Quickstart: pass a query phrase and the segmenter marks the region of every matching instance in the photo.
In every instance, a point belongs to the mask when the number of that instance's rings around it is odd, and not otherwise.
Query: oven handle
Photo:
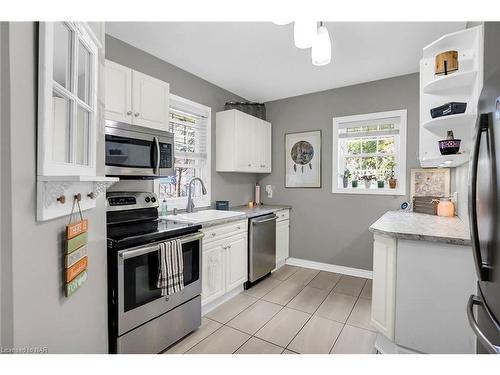
[[[145,247],[141,247],[129,250],[124,251],[118,254],[123,260],[135,257],[159,250],[159,244],[154,244],[156,245]],[[198,232],[191,235],[182,236],[178,238],[181,242],[183,244],[199,240],[201,240],[204,236],[203,232]]]

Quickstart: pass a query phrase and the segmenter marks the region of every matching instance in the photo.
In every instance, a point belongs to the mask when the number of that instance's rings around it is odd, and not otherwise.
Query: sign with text
[[[68,225],[67,228],[67,239],[69,240],[76,236],[77,236],[82,233],[87,232],[88,228],[88,221],[89,220],[85,219]]]
[[[89,224],[87,219],[83,219],[80,212],[81,220],[74,223],[70,223],[66,228],[65,254],[64,258],[65,264],[65,273],[64,278],[66,282],[65,289],[65,293],[67,297],[71,296],[87,279],[88,256],[87,252],[88,234],[88,228]]]

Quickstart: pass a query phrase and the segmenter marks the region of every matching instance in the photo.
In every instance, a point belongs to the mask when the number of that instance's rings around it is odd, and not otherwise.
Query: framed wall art
[[[321,188],[321,130],[292,133],[285,134],[285,188]]]
[[[410,200],[415,196],[450,196],[450,168],[425,168],[423,169],[411,169],[411,185]]]

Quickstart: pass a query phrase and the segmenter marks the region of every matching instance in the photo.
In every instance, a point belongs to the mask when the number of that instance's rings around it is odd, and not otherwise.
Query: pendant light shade
[[[317,31],[317,25],[315,21],[295,21],[294,26],[294,43],[297,48],[308,48],[312,47],[313,42],[316,37]]]
[[[312,59],[312,64],[318,66],[323,66],[329,64],[331,61],[331,40],[327,28],[321,24],[317,31],[317,34],[313,42],[311,55]]]
[[[271,22],[274,23],[276,25],[280,26],[284,26],[289,24],[293,22],[294,21],[284,19],[280,20],[276,20]]]

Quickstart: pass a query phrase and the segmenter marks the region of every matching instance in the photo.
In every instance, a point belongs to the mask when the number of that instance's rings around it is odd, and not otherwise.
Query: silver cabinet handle
[[[135,117],[139,117],[140,114],[137,112],[135,113],[134,114]]]
[[[237,226],[237,230],[240,230],[242,228],[239,226]]]
[[[231,248],[233,246],[229,245],[228,244],[228,248]]]
[[[490,315],[483,302],[477,296],[471,295],[468,302],[467,307],[467,314],[470,325],[475,334],[478,339],[489,352],[493,354],[500,354],[500,347],[490,342],[490,341],[482,331],[481,331],[473,314],[473,306],[476,305],[486,310],[486,312],[490,319],[495,325],[498,331],[500,328],[495,321]]]
[[[248,164],[248,167],[251,167],[251,164]]]
[[[268,219],[257,221],[252,221],[252,222],[254,225],[263,223],[271,221],[276,220],[276,216],[275,216],[273,217],[272,217]]]
[[[132,111],[127,111],[126,113],[127,115],[131,115],[132,113]]]
[[[213,231],[211,234],[212,237],[215,237],[216,235],[215,231],[214,233]]]

